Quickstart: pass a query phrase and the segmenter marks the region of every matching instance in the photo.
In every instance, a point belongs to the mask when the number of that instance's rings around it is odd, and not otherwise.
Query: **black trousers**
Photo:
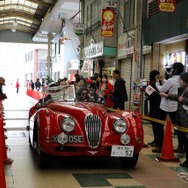
[[[165,122],[167,115],[169,115],[172,123],[175,124],[176,120],[176,115],[177,111],[173,112],[167,112],[160,109],[159,112],[159,118],[160,120],[164,120]],[[164,126],[165,125],[161,124],[159,126],[158,124],[157,137],[157,145],[161,148],[162,148],[164,137]]]
[[[188,134],[188,133],[184,133],[184,132],[179,131],[179,134],[182,139],[184,150],[187,163],[188,161],[188,137],[186,137],[186,134]]]
[[[114,102],[113,108],[116,109],[124,110],[125,109],[124,104],[124,102]]]

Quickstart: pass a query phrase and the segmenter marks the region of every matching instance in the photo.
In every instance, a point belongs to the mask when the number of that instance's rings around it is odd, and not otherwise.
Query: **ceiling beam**
[[[14,29],[21,31],[27,32],[28,33],[35,34],[36,30],[37,29],[33,29],[33,28],[21,25],[17,25],[19,26],[14,27]],[[12,24],[4,24],[4,27],[0,29],[0,31],[4,31],[13,29],[13,26]]]
[[[21,4],[11,4],[12,7],[12,5],[15,6],[24,7],[34,10],[36,10],[36,8],[33,8],[33,7]],[[11,5],[9,4],[3,4],[5,5],[0,5],[0,7],[6,7]],[[7,12],[8,11],[12,9],[12,10],[19,11],[20,11],[19,7],[18,10],[15,9],[15,8],[11,8],[7,10],[6,8]]]
[[[54,0],[54,2],[52,3],[48,3],[41,0],[28,0],[28,1],[36,3],[42,5],[48,6],[49,7],[53,7],[51,6],[55,5],[58,0]]]
[[[4,11],[0,14],[0,18],[12,17],[16,17],[18,16],[32,21],[39,25],[41,24],[41,20],[39,19],[34,18],[34,16],[25,12],[26,11],[18,11],[20,12],[14,11]]]

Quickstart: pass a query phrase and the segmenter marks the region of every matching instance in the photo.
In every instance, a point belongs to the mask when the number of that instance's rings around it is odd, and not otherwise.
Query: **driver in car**
[[[78,100],[83,101],[91,100],[90,99],[89,94],[89,90],[86,88],[82,88],[82,89],[78,94]]]

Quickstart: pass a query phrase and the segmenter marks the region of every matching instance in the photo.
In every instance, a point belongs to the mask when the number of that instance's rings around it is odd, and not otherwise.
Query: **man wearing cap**
[[[176,122],[178,125],[188,129],[188,72],[185,72],[180,74],[180,87],[178,90],[178,94],[172,94],[160,93],[160,95],[168,99],[169,100],[173,100],[178,102],[178,111]],[[179,135],[181,138],[183,144],[185,155],[186,160],[182,163],[180,163],[180,166],[187,167],[188,167],[188,133],[186,132],[179,131]]]
[[[6,93],[5,95],[2,90],[2,86],[5,85],[5,79],[2,77],[0,77],[0,100],[2,100],[7,99]]]

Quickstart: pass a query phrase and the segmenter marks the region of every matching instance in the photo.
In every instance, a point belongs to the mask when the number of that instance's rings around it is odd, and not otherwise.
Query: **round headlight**
[[[113,124],[115,130],[119,133],[124,133],[127,129],[127,125],[126,121],[125,121],[122,119],[116,119]]]
[[[73,118],[69,117],[65,117],[62,121],[62,129],[67,132],[70,132],[74,130],[75,128],[75,122]]]

